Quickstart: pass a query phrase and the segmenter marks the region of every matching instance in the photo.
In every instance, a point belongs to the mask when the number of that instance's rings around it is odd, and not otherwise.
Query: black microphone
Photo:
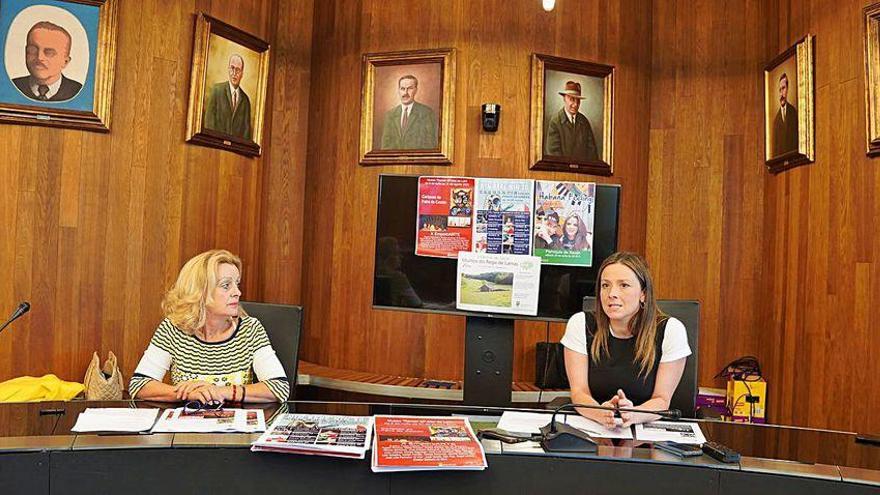
[[[1,333],[7,326],[30,310],[30,304],[26,301],[21,303],[11,316],[0,328]]]
[[[541,428],[541,445],[544,450],[550,452],[572,452],[593,453],[597,452],[597,443],[585,432],[566,424],[556,422],[556,414],[563,409],[575,410],[575,408],[580,408],[611,411],[617,414],[621,412],[648,413],[657,415],[664,419],[676,420],[681,418],[681,411],[676,409],[655,411],[629,408],[618,408],[598,405],[580,404],[573,404],[569,403],[555,408],[549,424]]]

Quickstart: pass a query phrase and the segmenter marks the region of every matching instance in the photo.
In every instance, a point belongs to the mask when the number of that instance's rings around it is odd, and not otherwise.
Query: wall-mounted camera
[[[493,132],[497,131],[500,121],[501,105],[493,103],[482,104],[482,126],[485,131],[489,132]]]

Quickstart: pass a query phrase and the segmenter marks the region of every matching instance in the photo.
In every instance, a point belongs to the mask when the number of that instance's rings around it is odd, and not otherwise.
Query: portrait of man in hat
[[[580,111],[581,103],[587,98],[582,95],[581,83],[569,79],[557,93],[563,100],[562,108],[555,114],[550,117],[544,142],[544,154],[550,156],[556,156],[568,158],[578,161],[598,161],[599,157],[594,134],[589,119]]]

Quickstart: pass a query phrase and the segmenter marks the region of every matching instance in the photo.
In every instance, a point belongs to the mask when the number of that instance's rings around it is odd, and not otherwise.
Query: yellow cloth
[[[81,393],[84,389],[84,385],[80,383],[63,381],[53,374],[48,374],[41,377],[34,377],[28,376],[16,378],[0,383],[0,402],[25,402],[59,400],[69,400]]]

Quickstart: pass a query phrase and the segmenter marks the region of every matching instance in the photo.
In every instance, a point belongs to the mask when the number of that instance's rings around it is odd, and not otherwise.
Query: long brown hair
[[[628,252],[616,252],[604,260],[598,271],[596,285],[597,295],[595,305],[595,318],[597,327],[590,352],[591,357],[594,363],[598,363],[602,356],[610,356],[608,345],[610,330],[610,320],[602,307],[601,282],[604,271],[607,266],[617,263],[624,265],[634,272],[645,295],[645,300],[637,312],[627,324],[636,341],[635,361],[639,363],[640,375],[645,376],[653,370],[656,353],[656,330],[659,323],[668,318],[657,306],[654,291],[653,283],[646,260],[639,254]]]

